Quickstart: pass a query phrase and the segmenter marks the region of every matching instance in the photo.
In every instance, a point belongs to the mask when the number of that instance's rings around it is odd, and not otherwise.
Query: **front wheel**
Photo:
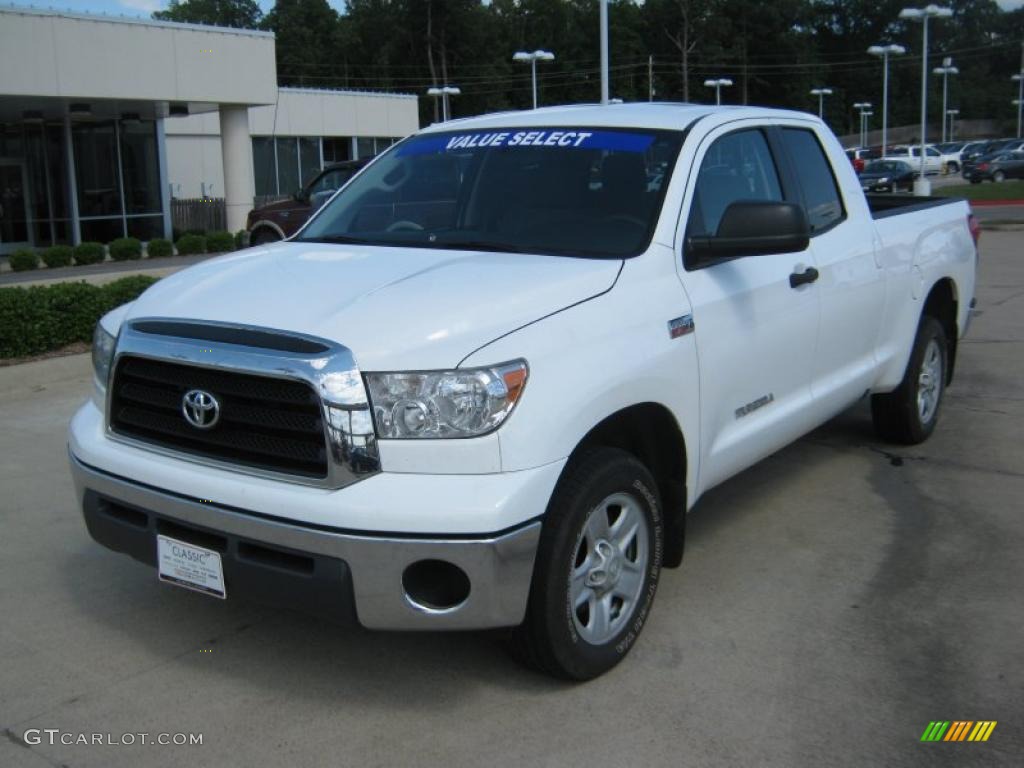
[[[511,650],[518,659],[553,676],[583,681],[597,677],[619,663],[639,636],[654,600],[662,563],[664,531],[663,513],[656,485],[647,467],[630,454],[615,448],[590,448],[567,469],[554,494],[544,522],[525,621],[511,633]]]
[[[997,170],[993,175],[993,181],[999,183],[1003,182],[1005,179],[1005,174],[1002,170]]]
[[[926,315],[922,317],[903,381],[893,392],[873,395],[871,400],[873,423],[880,437],[891,442],[909,445],[921,443],[931,435],[937,423],[947,375],[948,345],[945,329],[936,318]]]

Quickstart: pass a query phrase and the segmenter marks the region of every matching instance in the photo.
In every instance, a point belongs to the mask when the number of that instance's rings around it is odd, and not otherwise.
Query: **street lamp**
[[[538,104],[537,93],[536,61],[550,61],[555,59],[554,53],[542,50],[536,50],[532,52],[518,51],[513,56],[513,60],[519,62],[530,63],[531,67],[532,81],[533,105],[533,109],[537,109]]]
[[[934,68],[932,73],[943,76],[943,114],[947,114],[948,86],[948,75],[956,75],[960,72],[957,67],[952,65],[952,60],[949,56],[943,59],[943,66]],[[944,118],[942,132],[942,142],[946,143],[946,122]]]
[[[810,90],[810,94],[818,97],[819,109],[819,118],[823,118],[823,101],[825,96],[830,96],[833,92],[831,88],[825,87],[815,88]]]
[[[930,195],[930,183],[925,177],[926,143],[928,52],[928,23],[931,18],[950,18],[953,14],[952,9],[931,4],[923,8],[903,8],[899,15],[900,19],[923,23],[922,64],[920,162],[920,176],[914,183],[914,194],[922,196]]]
[[[1022,134],[1022,103],[1024,103],[1024,69],[1022,72],[1011,76],[1011,80],[1018,82],[1018,98],[1013,102],[1018,106],[1017,115],[1017,138],[1021,138]]]
[[[867,146],[868,141],[867,140],[869,129],[870,117],[873,116],[874,112],[869,110],[862,113],[863,128],[864,138],[863,145]]]
[[[721,105],[721,87],[729,87],[733,85],[733,80],[726,78],[719,78],[717,79],[709,79],[704,81],[704,86],[711,88],[715,88],[716,94],[716,105]]]
[[[881,44],[870,46],[867,52],[871,55],[880,56],[883,60],[883,91],[882,126],[882,155],[885,155],[887,148],[887,117],[889,56],[902,55],[906,53],[906,49],[902,46],[897,44]]]
[[[873,105],[869,102],[859,102],[853,104],[853,107],[859,111],[860,117],[860,121],[859,125],[860,135],[859,143],[862,148],[866,146],[867,142],[866,137],[866,130],[865,126],[866,122],[865,118],[866,110],[870,110]]]
[[[949,124],[949,132],[948,139],[951,143],[955,140],[954,135],[954,126],[955,120],[959,113],[959,109],[947,109],[946,114]]]
[[[450,117],[450,113],[449,96],[461,95],[461,90],[457,87],[446,85],[442,87],[432,87],[427,90],[427,95],[435,97],[435,120],[436,118],[437,97],[441,97],[442,111],[442,122],[446,122]]]

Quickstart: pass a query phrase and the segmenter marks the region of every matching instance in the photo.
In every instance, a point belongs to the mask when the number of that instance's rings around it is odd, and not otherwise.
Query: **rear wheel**
[[[937,423],[947,375],[948,345],[945,329],[936,318],[927,315],[922,317],[903,381],[897,389],[890,393],[873,395],[871,401],[873,422],[878,436],[889,441],[909,445],[921,443],[929,437]]]
[[[257,246],[279,241],[281,238],[274,231],[267,227],[261,227],[250,233],[250,246]]]
[[[1005,179],[1005,173],[1001,170],[996,170],[993,175],[993,181],[999,183],[1003,182]]]
[[[511,635],[511,650],[518,659],[551,675],[578,680],[589,680],[612,668],[624,657],[640,634],[653,602],[661,569],[664,533],[663,515],[656,484],[647,468],[630,454],[618,449],[598,448],[589,450],[567,469],[549,505],[538,550],[526,619]]]

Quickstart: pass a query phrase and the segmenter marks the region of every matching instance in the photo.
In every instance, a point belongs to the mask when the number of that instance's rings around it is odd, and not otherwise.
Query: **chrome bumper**
[[[402,538],[394,536],[369,536],[312,528],[249,514],[137,484],[83,464],[69,451],[70,464],[79,504],[83,504],[87,491],[181,525],[190,525],[255,542],[344,561],[350,573],[358,622],[369,629],[408,630],[479,629],[518,625],[524,619],[541,524],[534,521],[510,532],[476,538]],[[460,605],[445,609],[433,609],[415,604],[405,593],[401,579],[406,568],[417,561],[437,559],[460,567],[470,579],[470,594]]]

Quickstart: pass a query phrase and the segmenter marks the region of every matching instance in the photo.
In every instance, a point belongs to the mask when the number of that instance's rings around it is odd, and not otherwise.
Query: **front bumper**
[[[430,536],[366,535],[264,515],[145,485],[87,465],[69,451],[76,492],[91,535],[104,546],[126,553],[145,563],[155,564],[157,533],[222,551],[227,592],[302,609],[343,620],[353,619],[369,629],[406,630],[475,629],[518,625],[524,618],[541,524],[535,520],[501,533],[476,537],[460,535]],[[440,609],[418,604],[407,594],[402,577],[409,565],[426,560],[438,560],[458,566],[469,578],[469,594],[460,604]]]

